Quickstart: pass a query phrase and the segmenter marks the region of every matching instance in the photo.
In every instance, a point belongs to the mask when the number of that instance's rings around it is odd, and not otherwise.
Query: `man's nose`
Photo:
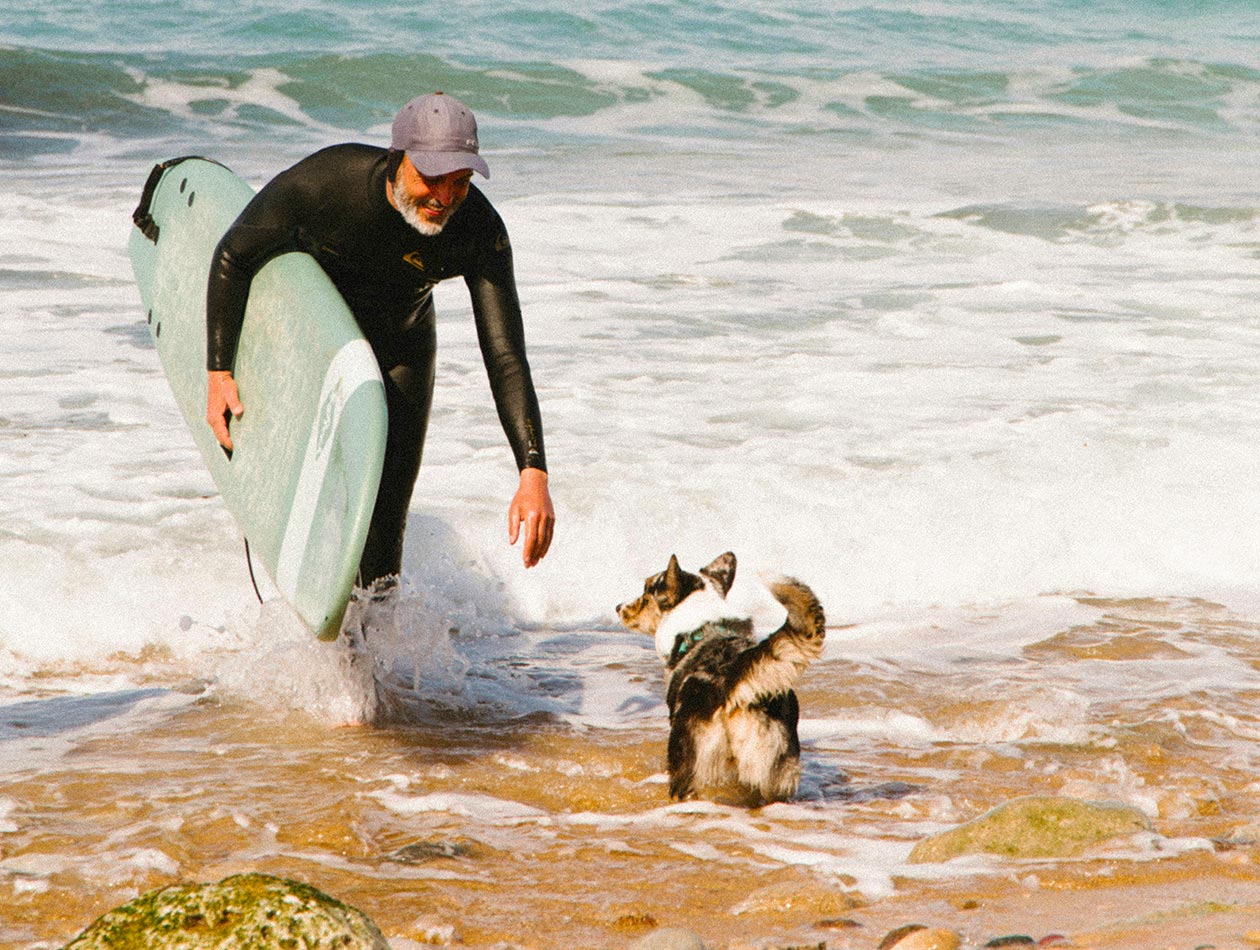
[[[439,179],[431,184],[430,190],[434,198],[444,206],[448,206],[452,203],[455,190],[455,186],[453,182],[447,179]]]

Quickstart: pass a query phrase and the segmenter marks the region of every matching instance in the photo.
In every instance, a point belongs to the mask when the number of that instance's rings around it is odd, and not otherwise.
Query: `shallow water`
[[[170,656],[120,654],[94,673],[134,685],[81,697],[57,695],[8,703],[0,721],[9,767],[0,788],[4,827],[4,947],[58,946],[98,914],[146,889],[181,880],[214,880],[246,868],[305,879],[369,912],[388,936],[422,942],[458,938],[467,946],[623,946],[655,925],[692,927],[716,947],[815,945],[868,947],[893,926],[916,920],[956,928],[975,943],[1008,932],[1069,933],[1083,946],[1148,947],[1183,915],[1220,947],[1255,893],[1257,851],[1223,841],[1254,816],[1260,677],[1253,649],[1258,623],[1200,600],[1110,600],[1079,595],[1046,598],[1017,610],[953,610],[830,629],[827,652],[801,683],[804,776],[798,800],[750,811],[703,803],[669,803],[664,790],[662,672],[646,638],[613,628],[463,634],[438,650],[403,618],[398,637],[379,637],[374,657],[352,658],[345,644],[315,645],[275,616],[266,677],[242,668],[211,685],[193,680],[173,688]],[[913,842],[1018,796],[1046,794],[1130,802],[1152,816],[1154,830],[1070,861],[972,859],[943,866],[907,864]],[[366,670],[374,661],[387,681],[377,724],[337,724],[297,712],[266,692],[276,666],[317,684],[360,684],[363,710],[376,701]]]

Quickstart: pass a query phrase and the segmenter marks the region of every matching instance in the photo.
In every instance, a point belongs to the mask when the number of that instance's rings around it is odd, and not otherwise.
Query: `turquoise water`
[[[0,302],[22,332],[9,343],[29,379],[60,380],[64,365],[80,365],[73,393],[25,382],[5,415],[10,435],[35,429],[52,441],[15,441],[14,478],[42,473],[36,500],[12,484],[7,507],[14,539],[48,536],[55,568],[77,577],[78,536],[51,528],[68,509],[102,526],[135,518],[111,502],[86,501],[56,460],[86,454],[107,482],[129,463],[75,440],[84,419],[165,444],[164,385],[144,344],[123,244],[138,191],[155,159],[197,153],[228,163],[256,185],[317,146],[353,139],[382,143],[399,102],[439,87],[475,106],[493,176],[485,188],[512,228],[531,349],[568,530],[545,574],[506,576],[521,620],[599,621],[668,546],[703,556],[738,545],[769,564],[814,576],[827,600],[855,610],[999,600],[1073,589],[1159,595],[1251,591],[1260,568],[1257,480],[1257,286],[1260,204],[1252,168],[1260,138],[1260,15],[1248,2],[698,2],[462,4],[457,8],[383,2],[282,2],[156,4],[114,1],[56,6],[9,2],[0,16]],[[441,399],[426,452],[426,514],[458,512],[451,535],[494,564],[500,560],[499,433],[458,288],[442,286]],[[123,378],[97,355],[107,346],[154,383],[148,402],[125,413],[114,395]],[[418,583],[450,581],[417,552]],[[151,636],[144,621],[122,625],[126,643]],[[180,548],[160,530],[135,547]],[[43,575],[23,566],[15,587]]]
[[[8,3],[0,21],[1,159],[10,162],[53,161],[88,146],[94,156],[123,154],[140,143],[177,148],[186,143],[244,143],[264,137],[288,155],[327,137],[360,136],[388,121],[399,102],[417,91],[440,88],[478,105],[499,147],[605,149],[609,147],[759,149],[788,153],[850,148],[899,150],[942,140],[1025,147],[1043,136],[1125,137],[1152,146],[1254,137],[1260,70],[1255,54],[1260,15],[1244,0],[1094,4],[1073,2],[868,3],[593,3],[576,14],[568,4],[464,3],[456,10],[386,2],[258,2],[241,5],[228,17],[217,3],[159,4],[115,2],[56,4]]]

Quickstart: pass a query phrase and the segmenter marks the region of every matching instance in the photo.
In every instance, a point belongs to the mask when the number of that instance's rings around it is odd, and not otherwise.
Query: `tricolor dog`
[[[821,656],[825,635],[824,611],[812,591],[797,580],[782,577],[765,585],[787,612],[785,623],[761,641],[754,636],[752,619],[726,599],[735,578],[736,557],[728,551],[694,575],[680,568],[676,555],[671,557],[667,569],[647,579],[640,597],[616,608],[623,625],[652,636],[670,674],[667,696],[671,727],[667,755],[672,799],[699,797],[752,806],[789,799],[797,790],[800,776],[798,723],[799,705],[792,687],[809,663]]]

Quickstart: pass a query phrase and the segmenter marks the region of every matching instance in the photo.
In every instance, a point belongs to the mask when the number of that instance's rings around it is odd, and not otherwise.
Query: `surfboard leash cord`
[[[259,590],[253,566],[248,537],[244,538],[245,553],[250,579],[254,590],[260,604],[264,604],[264,601]]]

